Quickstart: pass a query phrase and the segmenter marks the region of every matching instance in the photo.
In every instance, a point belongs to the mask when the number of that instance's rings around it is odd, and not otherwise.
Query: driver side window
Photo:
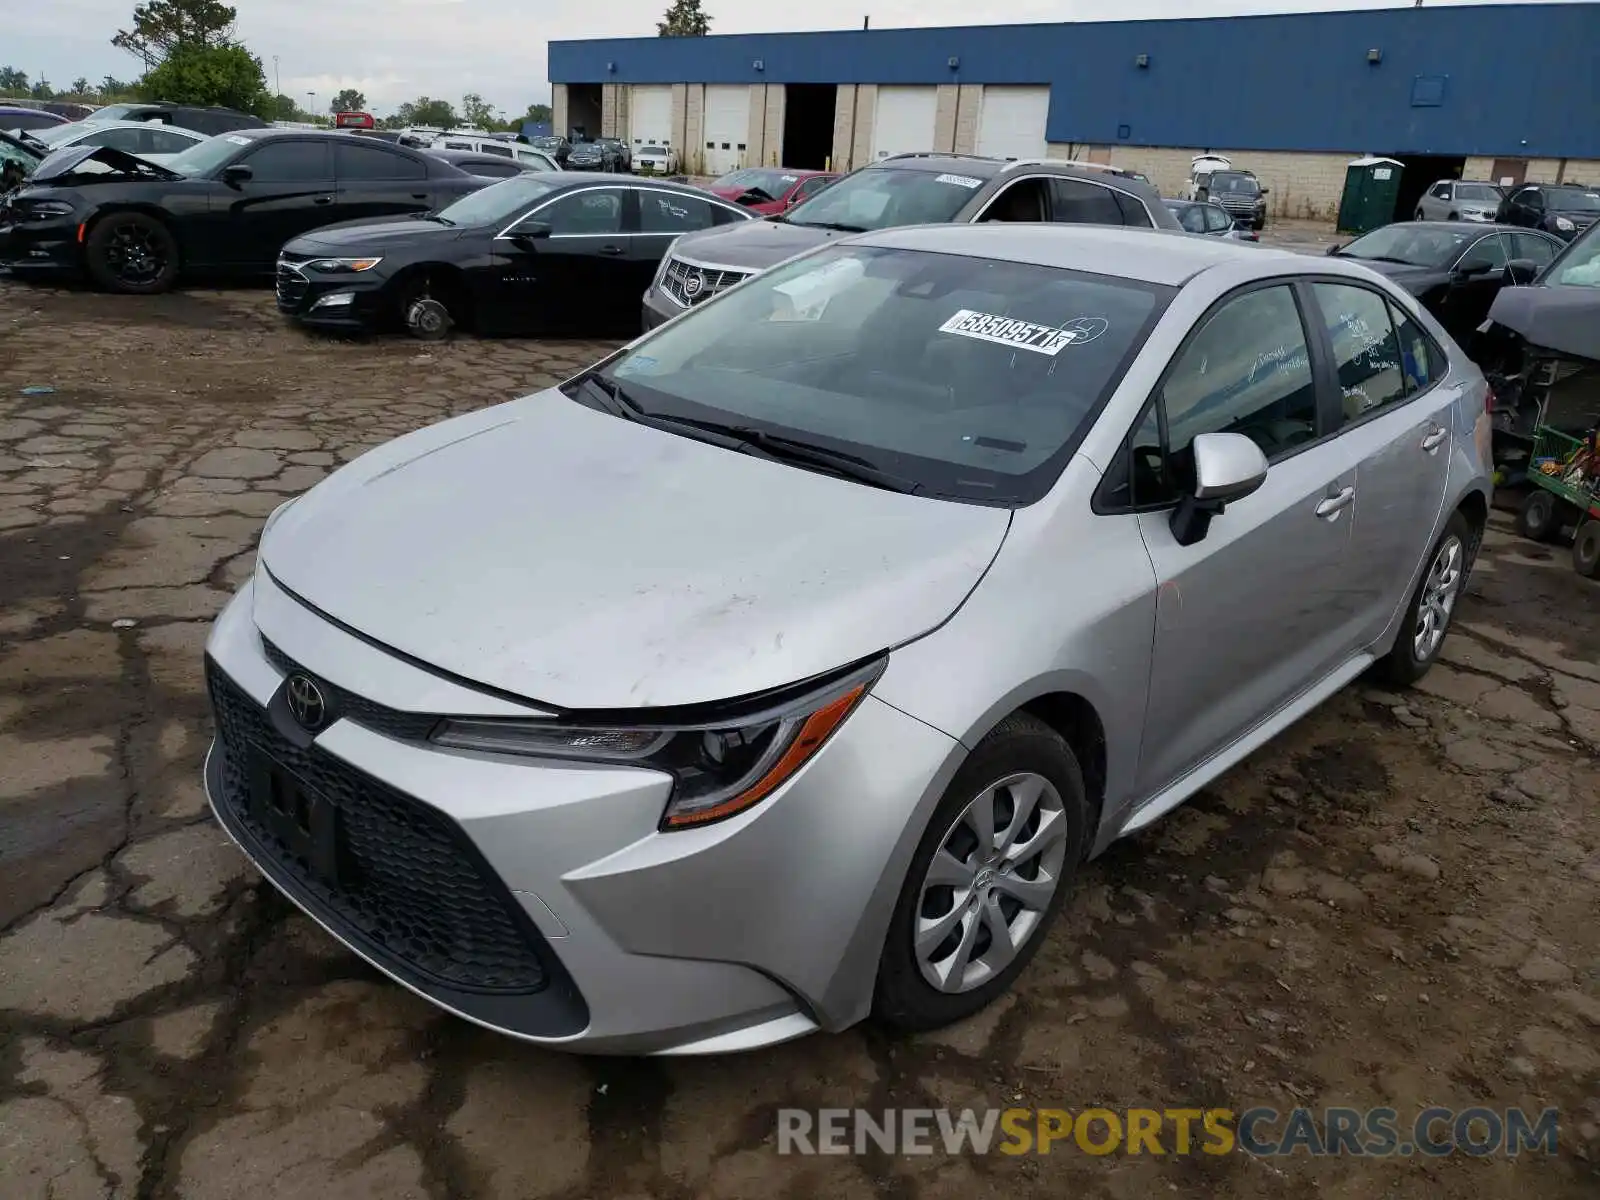
[[[588,236],[620,233],[622,226],[622,189],[606,188],[581,192],[561,198],[537,214],[535,220],[549,224],[552,236]]]

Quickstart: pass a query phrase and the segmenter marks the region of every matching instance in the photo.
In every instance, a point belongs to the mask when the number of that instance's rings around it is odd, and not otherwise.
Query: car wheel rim
[[[149,230],[135,226],[118,229],[107,246],[107,261],[118,279],[131,284],[147,283],[159,276],[165,267],[165,255]]]
[[[1437,650],[1445,634],[1458,597],[1463,575],[1465,549],[1460,537],[1451,536],[1440,546],[1429,568],[1420,599],[1414,639],[1414,656],[1420,663],[1429,660]]]
[[[1039,928],[1060,884],[1068,841],[1065,807],[1057,788],[1041,775],[1025,772],[1004,777],[982,790],[966,805],[943,837],[921,882],[912,932],[914,954],[924,980],[940,992],[958,995],[982,986],[1004,971]]]

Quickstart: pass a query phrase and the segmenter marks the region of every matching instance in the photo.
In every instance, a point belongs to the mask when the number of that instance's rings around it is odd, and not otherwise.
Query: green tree
[[[29,94],[34,100],[51,100],[57,95],[51,84],[46,80],[42,78],[32,85]]]
[[[529,105],[524,116],[516,123],[520,126],[524,122],[545,123],[553,122],[553,108],[547,104],[534,103]]]
[[[182,103],[220,105],[251,113],[266,118],[274,116],[275,103],[267,88],[261,61],[242,46],[228,45],[219,47],[196,45],[176,48],[139,83],[139,91],[146,100],[164,99]]]
[[[366,98],[361,91],[355,88],[345,88],[337,93],[330,103],[329,111],[335,114],[342,112],[360,112],[366,110]]]
[[[404,127],[417,125],[449,128],[457,126],[461,123],[450,103],[444,100],[435,100],[423,95],[415,101],[400,105],[395,114],[396,127]]]
[[[497,113],[493,106],[487,104],[478,93],[469,93],[463,96],[461,115],[463,122],[469,126],[488,130],[498,123]]]
[[[96,90],[100,100],[105,102],[131,94],[135,88],[133,84],[120,80],[113,76],[107,74],[100,82]]]
[[[658,37],[706,36],[710,31],[710,19],[703,11],[700,0],[674,0],[658,24]]]
[[[91,86],[87,78],[80,76],[72,82],[69,94],[76,96],[86,96],[90,94],[92,90]]]
[[[11,93],[27,92],[29,86],[29,81],[27,73],[11,66],[0,67],[0,91]]]
[[[140,59],[147,72],[162,63],[180,49],[221,49],[232,45],[236,9],[217,0],[150,0],[134,8],[132,29],[118,30],[111,43]]]

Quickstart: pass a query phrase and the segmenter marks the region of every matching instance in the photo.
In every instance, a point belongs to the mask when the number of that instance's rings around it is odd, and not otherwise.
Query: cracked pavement
[[[1564,552],[1518,540],[1498,512],[1440,667],[1405,696],[1358,683],[1164,821],[1093,864],[1016,993],[961,1027],[906,1040],[867,1027],[724,1060],[583,1060],[533,1049],[437,1013],[342,950],[263,884],[207,814],[198,775],[210,732],[199,662],[208,621],[250,569],[258,526],[272,508],[369,446],[426,423],[553,383],[603,351],[601,343],[334,341],[286,331],[262,292],[196,292],[146,300],[0,284],[0,1197],[24,1198],[736,1197],[1223,1196],[1593,1197],[1600,1182],[1600,588],[1570,571]],[[773,1112],[783,1106],[1091,1106],[1389,1105],[1407,1114],[1427,1104],[1560,1107],[1562,1152],[1554,1159],[1263,1160],[1137,1156],[779,1158]]]

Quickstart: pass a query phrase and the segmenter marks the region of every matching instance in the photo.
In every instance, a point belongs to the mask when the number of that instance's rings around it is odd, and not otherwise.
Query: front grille
[[[742,281],[754,272],[697,267],[671,256],[661,282],[661,289],[678,303],[686,307],[695,305]]]
[[[243,833],[262,869],[288,887],[320,920],[399,976],[420,986],[439,985],[467,992],[528,994],[542,990],[550,978],[544,959],[547,947],[504,885],[454,822],[438,811],[366,775],[312,745],[302,748],[278,731],[273,715],[257,704],[208,658],[205,665],[221,756],[216,802]],[[251,800],[252,773],[263,760],[272,762],[334,810],[336,882],[329,882],[322,871],[260,819]]]
[[[288,309],[296,309],[304,298],[310,284],[306,276],[296,268],[280,260],[277,267],[275,289],[278,306]]]
[[[300,673],[315,679],[327,702],[330,717],[342,717],[380,734],[405,741],[425,741],[439,720],[436,715],[404,712],[382,705],[332,684],[300,665],[267,639],[263,638],[262,643],[267,658],[284,675]]]

